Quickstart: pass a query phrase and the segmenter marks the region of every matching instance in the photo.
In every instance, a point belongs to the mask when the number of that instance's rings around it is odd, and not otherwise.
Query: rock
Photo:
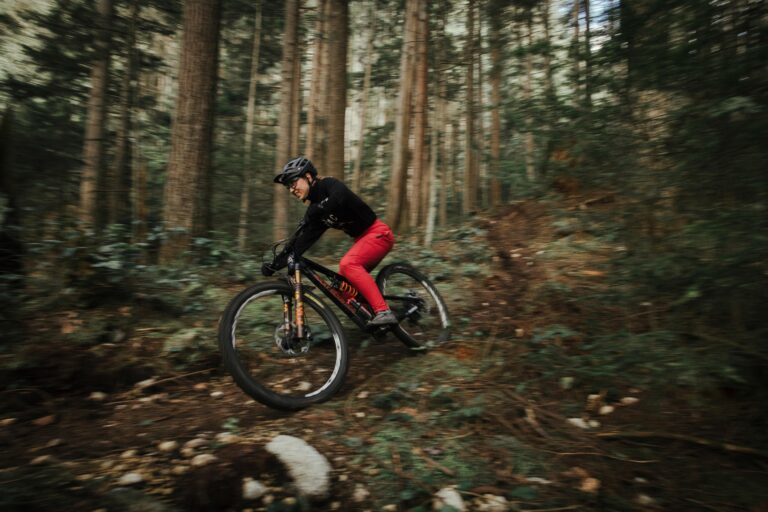
[[[208,384],[203,382],[202,382],[195,384],[193,387],[194,390],[199,391],[203,391],[207,390],[208,386]]]
[[[364,399],[368,398],[369,394],[369,392],[365,391],[361,391],[361,392],[357,394],[356,398],[360,399]]]
[[[184,448],[196,449],[200,447],[204,446],[209,442],[205,439],[201,438],[196,438],[186,442],[184,445]]]
[[[89,396],[89,400],[99,402],[104,401],[107,397],[108,396],[106,393],[99,391],[93,391]]]
[[[169,453],[175,451],[179,446],[179,442],[172,440],[168,441],[162,442],[158,444],[158,450],[164,453]]]
[[[599,428],[601,425],[599,421],[595,420],[589,420],[587,424],[588,424],[589,428]]]
[[[634,502],[642,506],[652,506],[656,505],[656,500],[653,498],[645,494],[638,494],[635,498]]]
[[[186,458],[190,458],[194,457],[196,453],[194,449],[189,447],[183,447],[180,452],[182,456]]]
[[[225,395],[224,394],[222,391],[221,391],[215,391],[209,394],[213,398],[219,398]]]
[[[276,456],[286,467],[300,492],[311,498],[322,499],[328,495],[330,488],[330,475],[331,467],[327,459],[314,448],[301,439],[292,436],[280,435],[267,444],[266,450]]]
[[[355,412],[354,415],[355,417],[359,418],[363,418],[367,415],[366,414],[365,412]]]
[[[267,488],[260,482],[248,477],[243,479],[243,485],[242,492],[244,500],[255,500],[263,496],[267,492]]]
[[[40,465],[48,463],[53,461],[54,460],[52,456],[50,455],[43,455],[35,458],[30,461],[31,466],[32,465]]]
[[[130,472],[125,474],[118,480],[117,484],[120,486],[127,486],[134,485],[140,483],[144,481],[144,479],[142,475],[136,472]]]
[[[215,438],[218,443],[225,444],[231,444],[235,443],[239,441],[239,437],[237,435],[227,432],[223,432],[218,434],[217,434]]]
[[[607,415],[612,413],[615,409],[616,408],[610,405],[603,405],[599,410],[599,414],[602,415]]]
[[[201,454],[194,457],[191,462],[192,466],[201,467],[211,463],[217,460],[217,459],[214,455],[205,453],[207,454]]]
[[[370,495],[370,493],[365,486],[361,484],[357,484],[353,493],[353,500],[357,503],[361,503],[365,501]]]
[[[548,485],[554,483],[550,480],[549,480],[539,477],[528,477],[530,478],[526,478],[526,481],[530,483],[542,484],[543,485]]]
[[[593,477],[589,477],[582,480],[579,489],[584,492],[591,493],[597,493],[601,485],[601,481]]]
[[[5,418],[1,420],[0,421],[0,426],[3,427],[11,426],[17,422],[17,418]]]
[[[638,398],[634,397],[625,397],[620,400],[621,404],[626,406],[627,405],[632,405],[638,402],[639,400]]]
[[[455,487],[447,487],[438,491],[434,496],[432,502],[433,510],[441,511],[444,507],[449,506],[460,512],[464,512],[467,510],[465,505],[461,496]]]
[[[382,512],[397,512],[398,508],[398,504],[389,504],[382,507]]]
[[[502,496],[498,496],[491,494],[485,494],[478,500],[476,510],[483,512],[506,512],[509,508],[509,504],[506,498]]]
[[[181,465],[176,465],[178,466],[174,466],[171,470],[171,473],[178,476],[182,475],[188,472],[190,467]]]
[[[576,427],[583,429],[588,429],[590,428],[588,424],[584,419],[580,418],[568,418],[566,422]]]
[[[120,458],[126,459],[129,458],[135,457],[137,454],[137,450],[133,449],[129,449],[131,450],[127,450],[122,453],[121,452]]]
[[[599,409],[602,404],[603,400],[603,394],[589,394],[587,400],[586,409],[590,411],[594,411]]]

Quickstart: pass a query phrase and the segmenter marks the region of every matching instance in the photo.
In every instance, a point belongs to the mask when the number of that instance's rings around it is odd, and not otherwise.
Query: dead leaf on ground
[[[41,417],[34,420],[33,421],[32,423],[37,426],[46,426],[52,424],[56,421],[56,416],[54,415],[49,415],[47,416]]]

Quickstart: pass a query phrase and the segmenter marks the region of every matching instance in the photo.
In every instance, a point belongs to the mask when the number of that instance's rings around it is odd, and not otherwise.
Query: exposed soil
[[[712,405],[692,404],[684,388],[675,393],[635,386],[618,376],[610,387],[591,389],[544,376],[540,367],[523,357],[534,348],[529,342],[535,329],[585,314],[576,304],[544,300],[537,287],[548,278],[568,279],[571,289],[592,290],[604,288],[602,263],[609,248],[600,248],[583,257],[542,259],[540,251],[558,237],[545,204],[523,203],[482,221],[493,255],[493,275],[475,279],[464,297],[451,303],[456,330],[450,343],[426,354],[412,355],[394,338],[378,341],[352,336],[350,370],[342,392],[327,403],[294,413],[280,413],[248,399],[221,370],[212,342],[210,359],[199,362],[195,372],[155,375],[155,384],[139,388],[133,384],[151,376],[141,361],[154,355],[162,339],[137,334],[125,344],[102,349],[131,352],[133,364],[116,373],[102,351],[79,357],[83,378],[70,371],[27,378],[41,385],[2,390],[0,485],[5,489],[0,508],[8,510],[372,510],[431,509],[432,494],[449,485],[458,485],[469,510],[480,510],[482,495],[505,496],[510,510],[768,510],[768,455],[750,445],[749,400],[712,396]],[[304,502],[279,464],[262,447],[278,433],[301,437],[327,457],[333,468],[332,496],[319,503]],[[240,497],[243,477],[258,479],[269,487],[268,498],[247,502]],[[191,452],[181,453],[185,441],[206,440],[194,453],[212,453],[217,460],[200,468],[189,466]],[[128,472],[140,472],[143,482],[120,486],[117,481]],[[582,340],[576,336],[554,341],[577,351]],[[600,422],[585,430],[568,422],[569,417]],[[177,441],[180,446],[165,452],[158,447],[165,441]],[[56,361],[58,346],[38,348]],[[577,208],[590,198],[572,198],[570,207]],[[94,390],[108,391],[101,401],[90,396]],[[613,406],[611,413],[599,414],[601,406]]]

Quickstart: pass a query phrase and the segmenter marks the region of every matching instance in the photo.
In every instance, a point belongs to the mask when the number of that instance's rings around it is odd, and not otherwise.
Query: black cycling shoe
[[[398,323],[397,319],[391,310],[387,309],[377,313],[374,318],[369,321],[367,325],[370,326],[378,326],[393,325]]]

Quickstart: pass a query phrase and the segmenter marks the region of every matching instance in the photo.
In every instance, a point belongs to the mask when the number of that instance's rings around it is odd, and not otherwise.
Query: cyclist
[[[286,247],[271,263],[262,265],[262,273],[268,277],[277,270],[286,266],[288,262],[288,253],[292,250],[295,257],[299,257],[314,244],[329,227],[342,230],[354,239],[354,243],[339,262],[339,273],[355,286],[373,308],[374,316],[368,323],[373,326],[394,324],[398,321],[389,308],[370,273],[390,251],[394,244],[393,234],[389,226],[380,220],[369,206],[359,197],[347,188],[343,182],[331,177],[320,177],[310,160],[304,157],[298,157],[289,161],[273,181],[283,185],[298,199],[309,204],[301,224],[301,228],[291,247]]]

